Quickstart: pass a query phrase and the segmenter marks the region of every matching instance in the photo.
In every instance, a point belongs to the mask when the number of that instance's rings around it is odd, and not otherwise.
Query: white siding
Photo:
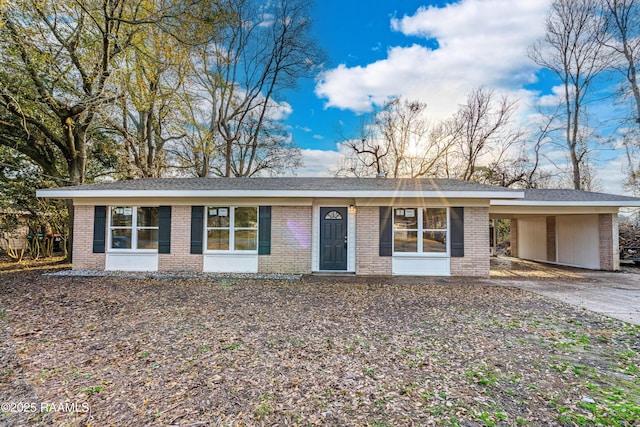
[[[523,259],[546,261],[547,256],[546,243],[546,217],[533,217],[531,218],[519,218],[517,223],[518,237],[518,256]]]
[[[320,207],[315,204],[313,205],[312,220],[312,271],[319,271],[319,266],[320,248],[319,250],[320,240],[319,236],[320,230],[320,220],[319,211]]]
[[[558,263],[572,266],[576,266],[596,269],[600,269],[599,242],[599,226],[598,215],[569,215],[556,217],[557,237],[557,245]]]
[[[229,273],[258,273],[258,254],[204,254],[203,272]]]
[[[450,276],[450,257],[431,257],[431,258],[423,256],[393,256],[392,263],[392,275],[399,275],[426,276]]]
[[[146,253],[126,252],[111,252],[106,254],[105,270],[124,271],[158,271],[158,253]]]
[[[347,233],[348,245],[348,261],[347,272],[355,272],[356,260],[356,209],[348,209],[348,229]]]

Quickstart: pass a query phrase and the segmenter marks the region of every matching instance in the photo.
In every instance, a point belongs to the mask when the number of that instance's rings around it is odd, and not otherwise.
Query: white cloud
[[[291,114],[293,110],[292,106],[288,103],[284,101],[278,103],[272,99],[268,102],[270,102],[271,109],[269,115],[271,119],[278,121],[286,120]]]
[[[561,85],[558,85],[551,88],[551,93],[546,95],[540,96],[538,99],[538,103],[540,107],[556,107],[562,103],[565,96],[564,91],[565,91],[565,87]],[[571,91],[573,89],[567,88]]]
[[[624,155],[620,155],[595,167],[595,170],[597,178],[597,183],[603,192],[617,194],[625,194],[624,187],[624,183],[627,177],[626,174],[626,159]]]
[[[295,171],[297,176],[314,177],[323,177],[333,176],[331,171],[336,169],[336,167],[342,155],[336,151],[326,150],[301,149],[303,166]]]
[[[416,44],[406,47],[393,47],[388,50],[387,58],[364,66],[349,67],[342,65],[321,74],[318,78],[316,93],[319,97],[326,99],[326,106],[362,112],[370,111],[373,105],[381,105],[391,97],[399,95],[428,102],[431,113],[437,117],[445,117],[455,110],[471,89],[482,85],[506,91],[517,91],[525,84],[534,81],[537,68],[527,56],[527,47],[544,34],[544,20],[551,0],[463,0],[443,7],[421,7],[413,15],[391,20],[391,28],[408,36],[424,37],[426,44]],[[438,48],[434,49],[427,47],[427,39],[437,40]]]
[[[275,16],[271,13],[263,13],[260,21],[258,24],[259,27],[270,27],[274,25],[275,21]]]

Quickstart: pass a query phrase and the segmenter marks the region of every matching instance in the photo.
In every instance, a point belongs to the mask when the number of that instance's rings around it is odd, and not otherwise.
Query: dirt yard
[[[480,285],[471,280],[348,279],[307,277],[298,282],[250,280],[181,280],[42,277],[42,270],[0,272],[0,426],[41,425],[100,426],[337,425],[401,426],[406,425],[633,425],[640,417],[640,328],[517,289]]]

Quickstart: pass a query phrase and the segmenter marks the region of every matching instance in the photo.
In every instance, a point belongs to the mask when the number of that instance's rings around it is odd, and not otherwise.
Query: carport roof
[[[569,189],[526,189],[524,192],[524,198],[517,200],[492,200],[490,205],[501,206],[597,206],[620,207],[640,207],[640,198],[618,195]]]

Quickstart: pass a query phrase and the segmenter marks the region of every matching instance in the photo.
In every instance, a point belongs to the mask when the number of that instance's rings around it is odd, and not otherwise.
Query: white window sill
[[[421,258],[449,258],[451,254],[447,253],[408,253],[404,252],[402,253],[393,253],[394,258],[395,257],[400,257]]]
[[[231,255],[229,256],[238,255],[258,255],[258,251],[203,251],[204,255]]]
[[[107,253],[118,254],[129,254],[133,255],[138,254],[153,254],[158,253],[157,249],[150,250],[138,249],[109,249],[108,248]]]

